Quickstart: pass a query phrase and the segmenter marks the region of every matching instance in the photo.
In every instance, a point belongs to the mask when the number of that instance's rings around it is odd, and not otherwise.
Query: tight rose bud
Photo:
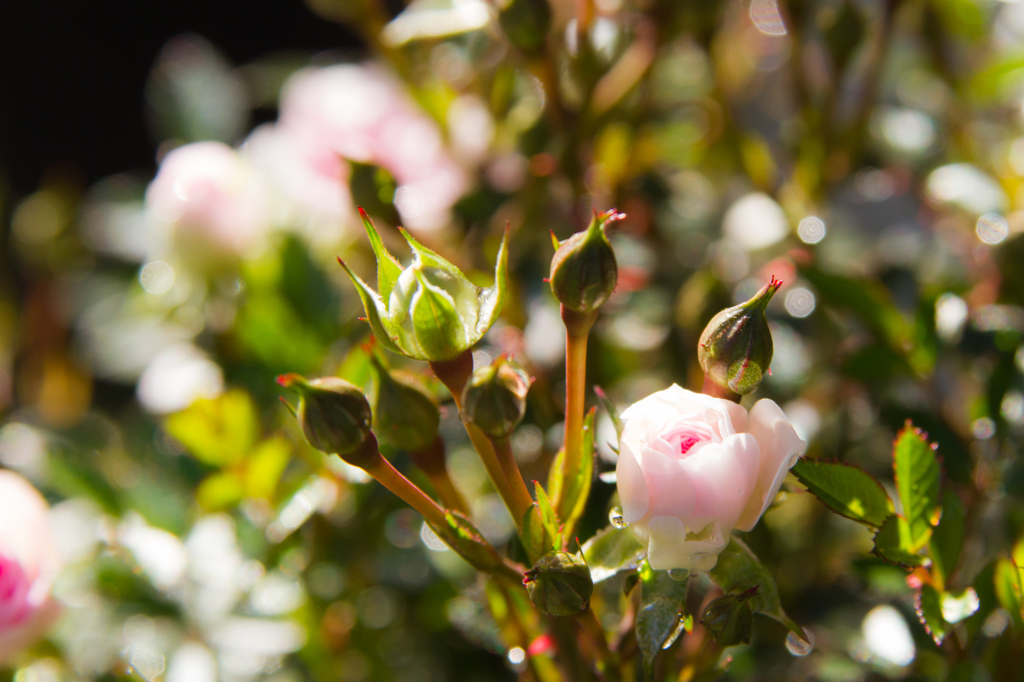
[[[524,369],[513,361],[502,356],[488,366],[475,370],[464,388],[462,399],[462,412],[466,419],[492,438],[504,438],[510,435],[523,418],[526,406],[526,397],[531,381]]]
[[[699,362],[709,381],[736,394],[745,395],[755,391],[769,367],[773,356],[773,343],[764,310],[783,282],[772,277],[770,282],[747,302],[722,311],[711,320],[700,337],[698,349]]]
[[[23,477],[8,471],[0,470],[0,667],[42,636],[53,622],[59,609],[50,594],[50,587],[59,568],[58,556],[52,544],[47,518],[47,504],[40,494]]]
[[[601,306],[610,296],[617,284],[617,265],[615,255],[605,233],[605,225],[624,218],[624,214],[611,210],[600,214],[596,212],[587,230],[577,233],[558,246],[552,260],[549,281],[556,299],[567,308],[580,312],[592,312]]]
[[[366,312],[367,319],[376,338],[387,350],[419,360],[442,361],[455,358],[476,343],[497,319],[507,291],[507,228],[497,258],[494,285],[486,288],[476,286],[454,265],[421,244],[403,229],[402,233],[413,252],[413,262],[405,268],[387,251],[378,233],[366,214],[361,212],[365,228],[376,256],[378,267],[378,292],[372,289],[341,262],[356,287]]]
[[[376,356],[371,355],[371,367],[374,379],[372,395],[374,426],[379,438],[390,446],[410,452],[424,450],[433,444],[437,437],[440,419],[438,408],[415,377],[403,373],[387,370]]]
[[[339,378],[331,377],[308,380],[297,374],[288,374],[277,377],[278,384],[298,391],[300,398],[295,413],[307,442],[316,449],[329,454],[337,454],[349,463],[359,467],[363,445],[371,434],[372,413],[365,396],[353,385]]]
[[[523,582],[534,605],[543,613],[554,616],[570,616],[578,613],[588,607],[593,591],[593,583],[590,572],[582,553],[552,552],[541,557],[532,569],[526,572]]]

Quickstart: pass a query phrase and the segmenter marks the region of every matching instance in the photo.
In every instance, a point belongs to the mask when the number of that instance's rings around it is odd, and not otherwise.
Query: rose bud
[[[51,597],[50,588],[61,563],[51,541],[46,502],[30,483],[20,476],[9,471],[0,470],[0,667],[41,637],[55,620],[59,606]]]
[[[605,226],[614,221],[622,219],[624,215],[611,210],[603,213],[594,212],[593,218],[587,230],[575,234],[558,246],[552,260],[549,281],[556,299],[567,308],[579,312],[592,312],[601,306],[610,296],[616,287],[618,274],[615,255],[605,233]]]
[[[462,413],[469,422],[475,425],[491,438],[497,439],[504,438],[510,435],[523,418],[526,407],[526,396],[531,384],[530,378],[523,368],[513,361],[503,356],[488,366],[480,368],[474,371],[464,389],[462,397]]]
[[[699,362],[706,375],[707,380],[719,387],[740,395],[749,394],[757,388],[770,365],[773,354],[773,343],[767,320],[764,314],[765,309],[782,282],[772,277],[770,282],[748,301],[720,312],[712,318],[700,337],[698,348]]]
[[[695,393],[674,385],[637,402],[622,413],[623,426],[617,469],[617,486],[623,512],[623,520],[648,549],[647,559],[654,570],[681,568],[706,572],[716,566],[718,554],[728,545],[731,530],[750,531],[774,499],[788,471],[805,451],[806,446],[776,403],[766,398],[757,402],[750,411],[732,401]]]
[[[416,452],[430,447],[437,438],[440,419],[439,410],[422,385],[412,375],[388,370],[375,355],[371,355],[371,369],[374,379],[371,401],[373,405],[373,421],[378,437],[390,446],[410,452]]]
[[[374,291],[342,262],[343,266],[357,288],[373,333],[381,344],[390,351],[420,360],[435,361],[450,360],[468,349],[477,342],[496,320],[504,301],[507,289],[507,241],[510,232],[506,230],[497,259],[494,285],[484,288],[473,285],[457,267],[422,245],[403,229],[402,233],[413,251],[413,262],[406,269],[388,252],[370,219],[361,211],[365,228],[378,263],[378,291]]]
[[[589,569],[582,554],[573,554],[566,552],[552,552],[541,557],[532,569],[526,572],[523,582],[534,605],[543,613],[554,616],[571,616],[587,608],[593,591],[593,583]]]
[[[759,588],[755,587],[738,594],[724,595],[713,600],[708,604],[704,611],[701,622],[713,635],[717,644],[722,647],[733,646],[743,643],[749,643],[752,629],[753,617],[750,601],[757,593]]]
[[[360,390],[348,382],[336,377],[319,378],[308,381],[298,374],[285,374],[276,379],[280,385],[296,390],[300,397],[295,413],[307,442],[316,449],[329,454],[337,454],[348,463],[360,467],[362,447],[371,434],[372,413],[369,404]]]

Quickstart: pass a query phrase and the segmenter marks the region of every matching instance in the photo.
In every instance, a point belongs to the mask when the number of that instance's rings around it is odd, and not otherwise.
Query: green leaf
[[[243,481],[235,471],[216,472],[208,476],[201,482],[196,491],[196,499],[205,510],[212,511],[218,511],[235,505],[243,499],[245,493]]]
[[[291,457],[293,446],[288,440],[279,436],[261,442],[253,451],[246,462],[244,481],[245,495],[252,498],[258,498],[272,500],[276,491],[281,477]]]
[[[939,503],[940,467],[935,452],[935,446],[927,441],[927,436],[908,421],[896,438],[893,451],[894,472],[897,490],[902,503],[908,538],[904,547],[913,553],[925,545],[931,536],[933,525],[938,521]]]
[[[678,581],[670,577],[667,571],[653,571],[645,561],[640,567],[641,593],[641,603],[637,614],[635,631],[638,643],[643,654],[644,669],[647,680],[653,680],[653,662],[658,652],[671,646],[682,632],[686,615],[685,602],[688,580]]]
[[[964,540],[966,515],[964,507],[958,496],[950,490],[946,490],[943,499],[942,516],[939,524],[933,531],[929,544],[929,553],[933,561],[933,571],[941,581],[941,585],[945,585],[955,569],[959,560]]]
[[[378,293],[374,291],[343,262],[339,259],[340,264],[349,276],[356,289],[364,308],[367,320],[374,335],[380,344],[388,350],[398,354],[407,354],[398,345],[398,333],[389,316],[386,304]]]
[[[920,621],[937,646],[941,645],[949,631],[950,627],[943,618],[942,609],[942,596],[932,585],[924,584],[918,592],[915,598],[915,610]]]
[[[800,637],[807,638],[802,629],[786,616],[781,606],[777,586],[772,575],[745,544],[736,537],[732,537],[730,543],[719,556],[715,567],[707,575],[727,593],[745,592],[757,587],[757,592],[750,598],[750,605],[754,612],[773,618],[787,627]]]
[[[879,529],[875,535],[873,553],[881,558],[905,567],[913,567],[921,565],[923,558],[909,549],[904,538],[905,534],[901,534],[900,529],[901,521],[905,526],[905,521],[900,517],[894,515],[889,518]]]
[[[621,440],[623,428],[623,423],[615,405],[607,396],[601,387],[594,385],[594,391],[601,405],[607,412],[616,430],[617,438]]]
[[[537,499],[537,503],[540,514],[541,520],[547,533],[553,540],[554,544],[552,550],[560,549],[560,526],[558,518],[552,506],[549,498],[540,484],[535,482],[535,491]]]
[[[536,559],[548,553],[562,550],[562,538],[558,519],[547,495],[541,485],[535,481],[535,487],[537,502],[531,505],[524,515],[522,538],[528,554],[532,559]]]
[[[577,522],[582,515],[589,495],[594,471],[594,425],[596,408],[591,408],[584,420],[582,450],[579,468],[572,472],[565,472],[565,463],[564,450],[560,450],[552,463],[548,479],[549,490],[555,502],[558,515],[563,521],[562,537],[569,538]]]
[[[754,587],[742,593],[726,595],[712,600],[706,607],[702,616],[702,623],[713,635],[718,645],[725,647],[750,642],[753,621],[750,600],[757,595],[758,588]]]
[[[483,537],[469,519],[457,512],[447,511],[445,517],[448,523],[446,528],[432,527],[435,533],[463,558],[475,568],[484,572],[503,575],[517,581],[521,580],[521,576],[505,563],[494,548]]]
[[[893,513],[892,503],[884,489],[879,482],[867,473],[855,466],[841,462],[828,462],[800,459],[791,470],[800,482],[825,505],[834,512],[858,522],[877,528]]]
[[[996,563],[993,579],[997,599],[1000,605],[1009,612],[1016,631],[1021,632],[1024,628],[1024,596],[1022,596],[1022,585],[1024,585],[1024,573],[1013,560],[1006,558],[999,558]]]
[[[360,207],[359,212],[377,262],[378,290],[382,299],[388,299],[403,269],[400,263],[385,247],[378,232],[366,212]]]
[[[480,290],[478,294],[479,310],[477,325],[477,333],[481,335],[494,323],[503,308],[508,292],[508,242],[511,231],[511,225],[507,223],[496,259],[494,282],[491,286]]]
[[[239,390],[232,390],[214,399],[198,400],[185,410],[170,416],[165,420],[164,426],[167,432],[178,441],[197,459],[208,465],[221,467],[235,464],[241,461],[253,446],[258,435],[258,420],[255,406],[246,392]]]
[[[581,547],[591,571],[591,577],[595,584],[605,580],[624,570],[635,569],[645,548],[628,528],[617,528],[610,525],[592,537]]]

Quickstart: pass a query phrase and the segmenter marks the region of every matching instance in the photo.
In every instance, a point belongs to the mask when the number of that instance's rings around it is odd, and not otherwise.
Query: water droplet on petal
[[[668,569],[668,576],[672,579],[676,581],[686,581],[689,577],[690,573],[689,569],[678,568],[674,569]]]
[[[813,636],[805,630],[805,633],[811,641],[806,641],[791,631],[788,634],[786,640],[786,648],[791,654],[798,657],[802,657],[811,653],[814,649]]]
[[[622,529],[627,527],[627,524],[624,519],[622,507],[614,507],[609,514],[609,520],[612,526]]]

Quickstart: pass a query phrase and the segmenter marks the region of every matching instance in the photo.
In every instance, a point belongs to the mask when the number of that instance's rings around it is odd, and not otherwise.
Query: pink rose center
[[[30,587],[30,581],[19,563],[0,554],[0,633],[3,629],[16,626],[24,620],[30,609],[27,598]]]
[[[682,439],[680,443],[680,454],[685,454],[695,445],[700,442],[701,442],[699,438],[693,436],[689,436]]]

